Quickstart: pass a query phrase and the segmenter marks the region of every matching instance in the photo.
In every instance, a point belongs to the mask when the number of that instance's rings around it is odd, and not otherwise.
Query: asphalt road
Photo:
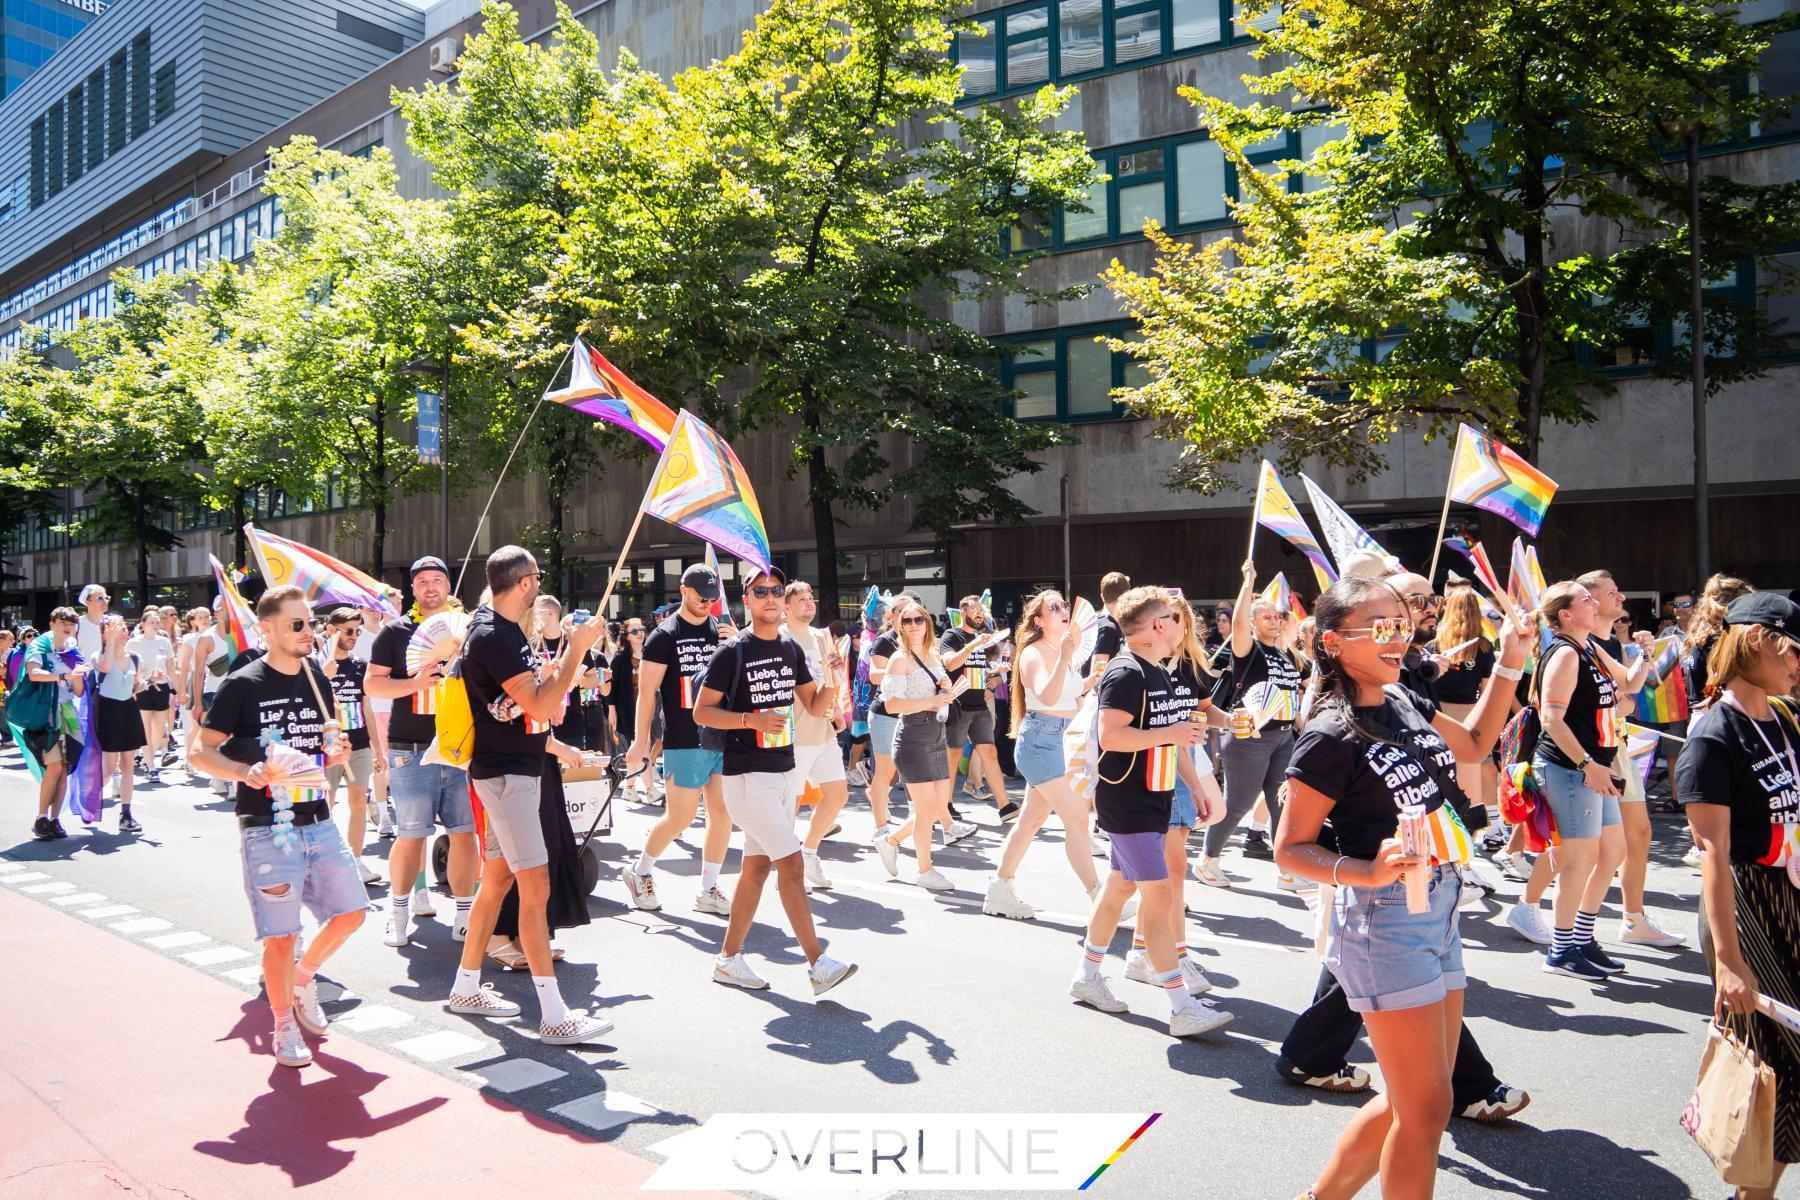
[[[1114,1195],[1290,1197],[1307,1185],[1357,1101],[1286,1086],[1273,1073],[1277,1046],[1316,979],[1309,915],[1300,899],[1276,891],[1272,864],[1226,853],[1239,885],[1223,892],[1189,881],[1190,937],[1235,1023],[1194,1041],[1170,1040],[1159,991],[1122,979],[1126,929],[1105,968],[1131,1013],[1105,1016],[1067,999],[1086,907],[1053,827],[1040,834],[1018,881],[1021,894],[1048,911],[1031,923],[983,917],[979,904],[1003,830],[989,808],[974,813],[982,831],[937,859],[958,890],[937,896],[889,878],[860,843],[872,829],[867,808],[856,795],[823,859],[837,889],[813,896],[817,922],[834,955],[861,964],[856,977],[815,1002],[771,887],[748,951],[773,988],[754,994],[712,985],[709,972],[724,920],[689,910],[698,877],[698,826],[661,864],[662,913],[628,911],[616,873],[659,810],[621,805],[586,925],[559,937],[569,956],[558,972],[569,1003],[595,1005],[618,1025],[604,1048],[550,1049],[510,1028],[452,1016],[443,1010],[458,947],[449,939],[447,895],[403,951],[381,944],[385,886],[372,886],[369,923],[327,967],[323,991],[339,1037],[354,1037],[412,1059],[459,1086],[476,1086],[655,1162],[658,1143],[712,1114],[726,1112],[1162,1112],[1162,1118],[1093,1189]],[[1541,972],[1541,955],[1503,925],[1499,903],[1464,915],[1469,1023],[1502,1077],[1534,1097],[1521,1119],[1497,1128],[1454,1119],[1442,1150],[1438,1196],[1670,1198],[1726,1193],[1676,1122],[1699,1062],[1711,992],[1698,953],[1613,948],[1630,973],[1600,988]],[[123,905],[137,911],[96,922],[168,921],[169,925],[114,933],[147,943],[191,930],[201,943],[254,950],[228,806],[175,770],[138,792],[142,836],[120,837],[111,805],[99,826],[47,844],[27,839],[34,791],[15,754],[0,751],[0,811],[17,838],[0,838],[0,862],[29,862],[60,888],[31,898],[80,914]],[[1679,817],[1658,814],[1649,907],[1658,921],[1693,937],[1699,876],[1678,861],[1687,844]],[[254,956],[192,966],[255,994]],[[529,980],[489,968],[485,977],[534,1012]],[[1601,914],[1602,940],[1617,934],[1616,906]],[[370,836],[369,857],[378,870],[389,845]],[[177,957],[198,942],[179,938],[164,952]],[[531,1129],[508,1152],[530,1154]],[[1360,1042],[1354,1060],[1374,1065]]]

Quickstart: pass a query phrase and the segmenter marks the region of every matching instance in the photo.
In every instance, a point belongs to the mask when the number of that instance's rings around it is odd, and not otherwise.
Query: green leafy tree
[[[1239,105],[1183,88],[1238,171],[1240,236],[1197,248],[1150,227],[1159,261],[1141,275],[1115,262],[1104,277],[1139,324],[1142,340],[1112,342],[1143,360],[1152,379],[1127,398],[1185,444],[1177,481],[1205,491],[1224,485],[1220,468],[1276,443],[1288,465],[1313,455],[1362,475],[1383,468],[1386,443],[1403,430],[1435,435],[1463,420],[1496,430],[1536,456],[1544,421],[1591,421],[1588,399],[1612,386],[1592,363],[1631,323],[1684,311],[1688,260],[1679,130],[1697,127],[1707,139],[1736,137],[1783,105],[1744,86],[1768,40],[1724,9],[1689,0],[1635,0],[1624,7],[1571,5],[1544,0],[1459,0],[1426,6],[1387,0],[1289,0],[1256,51],[1267,71],[1244,79],[1266,102]],[[1703,183],[1704,265],[1708,272],[1768,253],[1793,235],[1797,185],[1756,186],[1713,175]],[[1715,388],[1765,369],[1778,340],[1751,308],[1721,295],[1708,299],[1709,375]],[[1322,135],[1311,157],[1279,165],[1306,178],[1305,194],[1288,194],[1283,175],[1252,168],[1241,149],[1278,130]],[[1361,353],[1371,339],[1381,339],[1380,360]]]

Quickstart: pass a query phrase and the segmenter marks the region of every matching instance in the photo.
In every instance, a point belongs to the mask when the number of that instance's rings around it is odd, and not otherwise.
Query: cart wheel
[[[431,874],[439,885],[448,886],[448,862],[450,850],[450,839],[448,834],[438,834],[434,840],[431,849]]]
[[[584,895],[592,895],[599,881],[600,862],[596,848],[590,844],[581,848],[581,861]]]

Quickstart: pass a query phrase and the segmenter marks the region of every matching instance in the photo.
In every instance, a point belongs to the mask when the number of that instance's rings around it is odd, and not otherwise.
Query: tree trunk
[[[1522,376],[1519,407],[1523,433],[1523,452],[1528,461],[1535,463],[1539,456],[1547,374],[1546,334],[1549,315],[1545,284],[1546,252],[1544,230],[1537,220],[1527,218],[1521,229],[1524,277],[1515,291],[1515,306],[1518,329],[1519,367]],[[1520,180],[1521,193],[1526,201],[1529,214],[1540,219],[1546,211],[1549,199],[1540,176],[1526,172]],[[1543,155],[1538,155],[1532,161],[1543,162]]]
[[[247,522],[245,489],[240,486],[234,489],[232,503],[232,519],[234,552],[233,565],[242,569],[246,564],[248,555],[247,537],[244,528]]]
[[[818,577],[814,582],[821,622],[828,622],[839,615],[839,598],[838,555],[834,515],[827,487],[824,447],[820,439],[822,417],[816,392],[812,384],[806,383],[801,388],[802,415],[806,430],[814,437],[807,454],[808,495],[815,533],[815,545],[818,558]]]
[[[374,423],[372,442],[374,447],[373,466],[368,478],[373,479],[375,528],[372,543],[372,575],[378,579],[382,578],[385,560],[387,489],[385,419],[385,401],[379,394],[375,400]]]
[[[136,492],[136,518],[137,576],[140,614],[150,606],[148,546],[149,534],[147,511],[147,485],[140,485]]]

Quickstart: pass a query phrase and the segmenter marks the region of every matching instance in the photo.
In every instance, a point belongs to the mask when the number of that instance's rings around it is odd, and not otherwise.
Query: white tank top
[[[1065,674],[1069,677],[1060,687],[1058,705],[1053,707],[1042,700],[1038,690],[1024,684],[1022,673],[1015,669],[1015,674],[1024,690],[1025,707],[1027,712],[1042,712],[1048,715],[1064,717],[1073,715],[1080,706],[1079,679],[1075,677],[1072,664],[1061,663],[1059,656],[1052,661],[1060,664],[1045,681],[1046,687],[1056,682],[1059,674]],[[1034,643],[1028,652],[1043,643]]]

